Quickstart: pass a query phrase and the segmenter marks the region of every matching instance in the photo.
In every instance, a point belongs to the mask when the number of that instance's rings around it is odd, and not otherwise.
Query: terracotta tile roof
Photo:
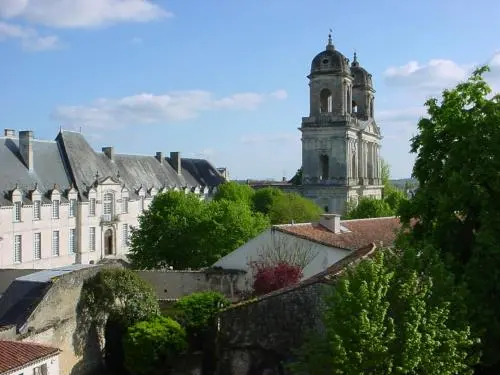
[[[59,349],[38,344],[18,341],[8,341],[0,340],[0,374],[6,373],[6,372],[18,369],[39,360],[53,356],[59,353]]]
[[[394,242],[397,231],[401,228],[401,223],[397,217],[386,217],[382,218],[373,218],[367,219],[345,220],[341,220],[341,226],[348,230],[336,234],[318,223],[292,224],[274,226],[273,228],[282,232],[322,244],[326,246],[350,250],[355,250],[366,246],[371,243],[375,243],[378,246],[389,246]]]

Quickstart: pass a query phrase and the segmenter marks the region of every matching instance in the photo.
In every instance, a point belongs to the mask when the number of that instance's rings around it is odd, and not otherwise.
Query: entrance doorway
[[[114,244],[113,234],[113,230],[111,229],[107,229],[104,234],[104,254],[107,255],[113,255],[114,253],[114,248],[113,244]]]

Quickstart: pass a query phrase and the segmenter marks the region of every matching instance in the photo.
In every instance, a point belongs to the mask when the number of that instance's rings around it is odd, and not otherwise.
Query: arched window
[[[347,88],[347,91],[346,110],[347,113],[351,113],[352,111],[352,105],[351,107],[352,102],[351,97],[351,90],[348,86]]]
[[[330,90],[326,89],[323,89],[320,93],[320,112],[323,113],[328,113],[332,112],[333,102],[332,94]]]
[[[374,100],[372,97],[370,100],[370,112],[369,116],[372,117],[374,117]]]
[[[352,172],[352,178],[357,178],[358,176],[357,177],[356,160],[356,152],[353,152],[352,155],[351,164]]]
[[[329,177],[329,160],[328,155],[322,155],[320,156],[321,174],[321,179],[323,180],[327,180]]]
[[[109,192],[104,194],[103,205],[103,214],[108,215],[112,215],[113,213],[113,209],[114,197],[113,193]]]

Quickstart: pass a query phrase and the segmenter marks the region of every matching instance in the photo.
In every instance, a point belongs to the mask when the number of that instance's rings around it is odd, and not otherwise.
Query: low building
[[[117,154],[113,147],[103,147],[101,152],[95,152],[81,133],[61,130],[54,141],[35,139],[32,131],[20,131],[17,136],[15,131],[6,129],[0,140],[0,268],[21,268],[46,269],[74,264],[88,264],[106,258],[125,258],[128,251],[128,241],[131,228],[138,225],[138,218],[158,193],[171,190],[197,193],[201,199],[210,199],[225,178],[207,160],[182,158],[180,152],[171,152],[168,158],[161,152],[149,155]]]
[[[350,220],[341,220],[341,216],[334,214],[323,214],[318,223],[308,223],[277,225],[273,226],[237,249],[215,262],[213,266],[228,269],[242,270],[246,271],[246,288],[250,289],[253,276],[251,262],[258,261],[265,257],[298,258],[304,258],[304,254],[308,260],[307,264],[303,270],[303,279],[306,279],[325,270],[353,252],[353,251],[374,242],[378,246],[391,246],[401,225],[399,219],[395,217],[374,218]]]
[[[38,344],[26,342],[0,340],[0,375],[59,375],[59,359],[60,349]]]

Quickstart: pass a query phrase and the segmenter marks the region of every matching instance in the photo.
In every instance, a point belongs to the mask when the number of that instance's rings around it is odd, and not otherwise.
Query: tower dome
[[[353,83],[353,88],[368,88],[373,89],[372,80],[372,75],[366,71],[363,67],[361,67],[357,59],[357,55],[355,51],[352,64],[350,69],[353,77],[354,78]]]
[[[311,64],[311,75],[326,73],[331,73],[350,74],[349,60],[341,53],[336,50],[332,42],[331,34],[329,34],[328,39],[328,43],[324,51],[321,52],[314,57]]]

